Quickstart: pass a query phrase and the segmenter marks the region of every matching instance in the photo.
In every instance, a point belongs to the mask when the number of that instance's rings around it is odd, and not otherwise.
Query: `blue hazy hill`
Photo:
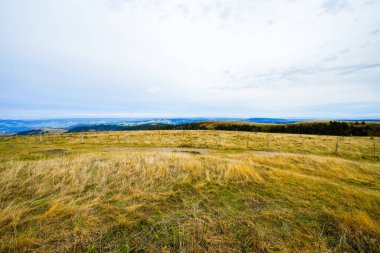
[[[73,118],[51,119],[16,120],[0,119],[0,134],[10,134],[24,132],[34,133],[32,132],[42,129],[62,129],[69,130],[76,127],[85,126],[108,126],[116,129],[125,127],[126,128],[143,125],[153,125],[157,124],[166,125],[175,125],[198,122],[205,121],[237,121],[257,123],[276,124],[290,124],[306,120],[304,119],[269,118],[216,118],[194,117],[192,118]],[[361,121],[362,119],[350,120],[345,118],[344,121]],[[367,119],[363,119],[367,122],[373,121],[377,121],[379,120]]]
[[[293,123],[301,120],[295,120],[275,118],[215,118],[196,117],[192,118],[74,118],[52,119],[42,119],[20,120],[16,120],[0,119],[0,134],[8,134],[47,128],[69,129],[73,127],[80,126],[112,125],[119,126],[136,126],[146,124],[165,124],[174,125],[211,120],[224,121],[240,121],[260,123]]]

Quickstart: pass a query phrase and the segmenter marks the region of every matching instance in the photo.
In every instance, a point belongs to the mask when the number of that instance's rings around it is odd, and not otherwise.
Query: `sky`
[[[190,1],[142,0],[0,0],[0,118],[24,119],[31,118],[102,117],[272,117],[301,118],[380,118],[380,0],[249,0],[221,1],[195,0]]]

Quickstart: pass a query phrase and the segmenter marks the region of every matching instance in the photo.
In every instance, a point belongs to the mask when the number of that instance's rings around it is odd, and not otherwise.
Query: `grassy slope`
[[[350,251],[380,251],[380,170],[379,158],[373,154],[373,144],[380,148],[380,138],[317,136],[215,131],[142,131],[133,132],[84,133],[85,144],[81,144],[81,134],[47,135],[40,144],[38,136],[23,136],[0,138],[0,251],[23,251],[28,249],[41,252],[57,251],[68,252],[75,250],[93,252],[101,251],[128,252],[140,249],[151,252],[169,251],[196,252],[248,252],[301,251],[305,252]],[[210,148],[210,152],[202,154],[158,151],[152,150],[119,150],[107,151],[102,148],[111,146],[160,147],[183,147]],[[291,153],[255,153],[251,150],[262,150]],[[54,149],[68,150],[64,156],[60,150],[45,152]],[[335,154],[335,145],[338,140],[340,149]]]

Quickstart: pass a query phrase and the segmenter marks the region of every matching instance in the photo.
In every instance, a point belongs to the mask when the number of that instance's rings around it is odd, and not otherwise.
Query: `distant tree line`
[[[356,127],[345,122],[330,121],[329,123],[308,123],[279,125],[267,126],[263,126],[263,127],[255,125],[219,125],[215,128],[218,130],[246,131],[262,132],[281,133],[303,134],[326,135],[351,136],[368,136],[369,126],[363,127]]]
[[[171,125],[163,124],[144,124],[131,126],[127,126],[111,124],[99,124],[97,125],[82,125],[73,127],[68,130],[68,132],[87,132],[96,131],[94,132],[103,131],[118,131],[137,130],[158,130],[165,129],[166,126],[170,126]]]
[[[328,122],[314,122],[316,123],[309,122],[305,123],[285,124],[251,124],[223,122],[200,122],[179,124],[175,125],[165,124],[145,124],[132,126],[108,125],[77,126],[70,129],[68,132],[108,131],[142,130],[216,130],[235,131],[258,132],[283,133],[302,134],[325,135],[350,136],[380,136],[380,124],[374,124],[370,125],[363,122],[360,123],[356,122],[351,123],[335,121]]]
[[[261,125],[226,123],[217,123],[211,129],[215,130],[236,131],[259,132],[282,133],[302,134],[325,135],[352,136],[369,136],[371,135],[380,136],[380,129],[371,127],[363,122],[361,124],[355,123],[350,124],[346,122],[331,121],[327,123],[320,122],[316,123],[279,124],[277,125]],[[205,130],[209,129],[201,121],[196,123],[191,123],[176,125],[170,125],[166,126],[166,130]]]

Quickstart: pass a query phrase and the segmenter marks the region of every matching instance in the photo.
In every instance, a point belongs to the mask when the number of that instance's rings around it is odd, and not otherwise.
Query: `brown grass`
[[[355,150],[375,140],[364,138],[346,138],[346,142],[355,146],[346,148],[348,154],[339,156],[332,154],[324,156],[323,145],[332,141],[333,137],[274,135],[268,136],[278,145],[276,149],[285,150],[294,154],[272,153],[251,153],[251,149],[266,145],[266,135],[255,134],[198,131],[186,133],[180,132],[157,132],[157,137],[153,132],[109,133],[109,141],[106,133],[88,135],[85,144],[77,144],[80,135],[46,136],[43,143],[35,143],[34,136],[14,138],[3,140],[2,152],[3,158],[0,164],[0,251],[9,252],[143,252],[357,252],[380,252],[380,166],[377,160],[359,158]],[[171,140],[172,146],[206,147],[215,149],[207,153],[190,153],[155,150],[102,150],[109,146],[139,146],[162,147],[167,140]],[[64,154],[26,152],[30,148],[32,152],[57,149],[70,151]],[[299,155],[295,152],[304,148],[300,141],[315,144]],[[248,151],[243,137],[248,136],[252,142]],[[124,142],[120,144],[116,143],[118,133]],[[218,138],[223,138],[224,146],[220,146]]]

